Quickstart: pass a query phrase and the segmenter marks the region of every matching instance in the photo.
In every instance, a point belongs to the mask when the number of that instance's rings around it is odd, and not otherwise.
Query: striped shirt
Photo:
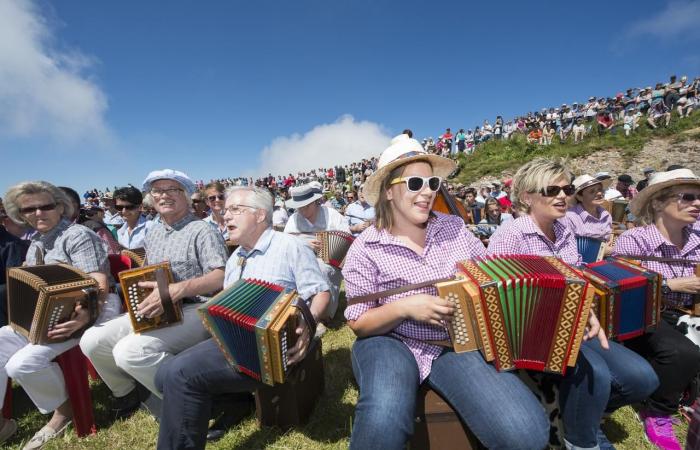
[[[562,221],[574,234],[577,237],[586,237],[608,241],[612,232],[612,219],[610,214],[602,207],[598,207],[599,218],[596,218],[587,212],[580,203],[574,206],[568,211]]]
[[[680,249],[666,239],[659,231],[654,224],[641,227],[636,227],[624,232],[617,238],[612,255],[617,256],[633,255],[650,256],[689,260],[688,264],[654,261],[640,261],[644,266],[653,271],[660,273],[667,279],[694,276],[695,265],[700,263],[700,229],[693,225],[688,225],[683,229],[685,246]],[[688,306],[692,304],[693,298],[691,294],[672,292],[664,297],[665,303],[671,306]]]
[[[455,276],[456,262],[485,255],[484,245],[465,226],[463,220],[456,216],[435,213],[428,221],[423,255],[417,254],[385,229],[379,230],[373,226],[367,228],[353,243],[346,257],[343,272],[346,294],[349,299],[407,285]],[[416,359],[422,381],[429,375],[433,360],[441,354],[443,347],[428,344],[423,341],[449,339],[446,328],[406,319],[396,327],[390,334],[404,342]],[[373,301],[352,305],[345,309],[345,317],[349,320],[356,320],[365,312],[373,308],[396,301],[401,298],[420,293],[438,295],[435,287],[426,287]]]
[[[578,252],[576,241],[573,232],[565,225],[561,219],[555,220],[553,225],[555,237],[555,242],[551,241],[535,223],[529,215],[524,215],[503,225],[490,237],[487,253],[491,255],[521,255],[554,256],[571,265],[581,265],[582,259]]]

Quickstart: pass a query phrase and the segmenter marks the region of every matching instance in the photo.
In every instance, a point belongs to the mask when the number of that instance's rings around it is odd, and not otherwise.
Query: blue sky
[[[439,135],[447,126],[468,128],[500,114],[507,118],[533,110],[666,80],[670,74],[700,75],[700,4],[696,1],[588,1],[584,7],[567,2],[331,1],[149,1],[1,0],[0,13],[0,191],[23,179],[42,179],[80,189],[140,183],[149,170],[168,167],[184,170],[197,179],[316,167],[379,154],[391,136],[410,126],[419,137]]]

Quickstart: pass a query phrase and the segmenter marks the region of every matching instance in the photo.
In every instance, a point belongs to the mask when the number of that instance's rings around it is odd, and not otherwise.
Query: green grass
[[[700,126],[700,114],[695,112],[689,118],[679,119],[674,113],[670,126],[652,130],[644,123],[640,124],[639,129],[628,137],[624,136],[624,130],[620,127],[615,135],[607,133],[599,137],[594,129],[581,143],[574,144],[571,137],[563,143],[559,142],[558,136],[553,139],[553,143],[548,146],[527,143],[525,136],[519,134],[508,140],[492,140],[480,145],[472,155],[460,154],[458,158],[459,170],[453,181],[469,184],[486,175],[500,177],[503,171],[513,171],[526,162],[537,157],[555,157],[572,158],[583,157],[605,149],[618,149],[624,159],[631,161],[647,142],[654,138],[670,138],[674,144],[691,139],[696,140],[700,139],[700,133],[686,134],[681,132]]]

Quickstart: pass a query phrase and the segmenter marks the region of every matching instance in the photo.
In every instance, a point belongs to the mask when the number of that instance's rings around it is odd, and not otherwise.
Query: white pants
[[[155,387],[155,376],[158,368],[162,362],[196,344],[209,338],[209,334],[204,327],[196,311],[201,304],[188,304],[183,307],[183,321],[179,324],[138,334],[133,333],[129,316],[126,314],[102,324],[91,328],[85,332],[80,341],[80,346],[83,352],[90,360],[102,379],[116,397],[123,397],[135,388],[135,379],[160,398],[161,394]]]
[[[328,264],[324,263],[322,259],[317,258],[321,272],[326,276],[330,285],[330,301],[328,309],[329,318],[333,318],[337,310],[340,290],[340,286],[343,280],[341,269],[335,267]]]
[[[64,403],[68,398],[63,375],[59,365],[52,361],[59,355],[78,345],[79,339],[72,339],[59,343],[36,345],[30,344],[27,338],[16,332],[9,326],[0,327],[0,384],[0,406],[4,402],[8,376],[20,384],[42,414],[48,414]],[[119,314],[120,300],[116,294],[109,294],[100,317],[96,323],[104,322]]]

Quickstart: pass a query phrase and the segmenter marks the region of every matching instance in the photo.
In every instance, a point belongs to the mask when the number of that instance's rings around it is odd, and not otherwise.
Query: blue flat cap
[[[150,172],[144,181],[142,189],[145,193],[151,191],[151,186],[154,181],[166,179],[174,180],[183,186],[188,195],[192,195],[196,190],[195,183],[183,172],[171,169],[164,169],[160,170],[157,170]]]

